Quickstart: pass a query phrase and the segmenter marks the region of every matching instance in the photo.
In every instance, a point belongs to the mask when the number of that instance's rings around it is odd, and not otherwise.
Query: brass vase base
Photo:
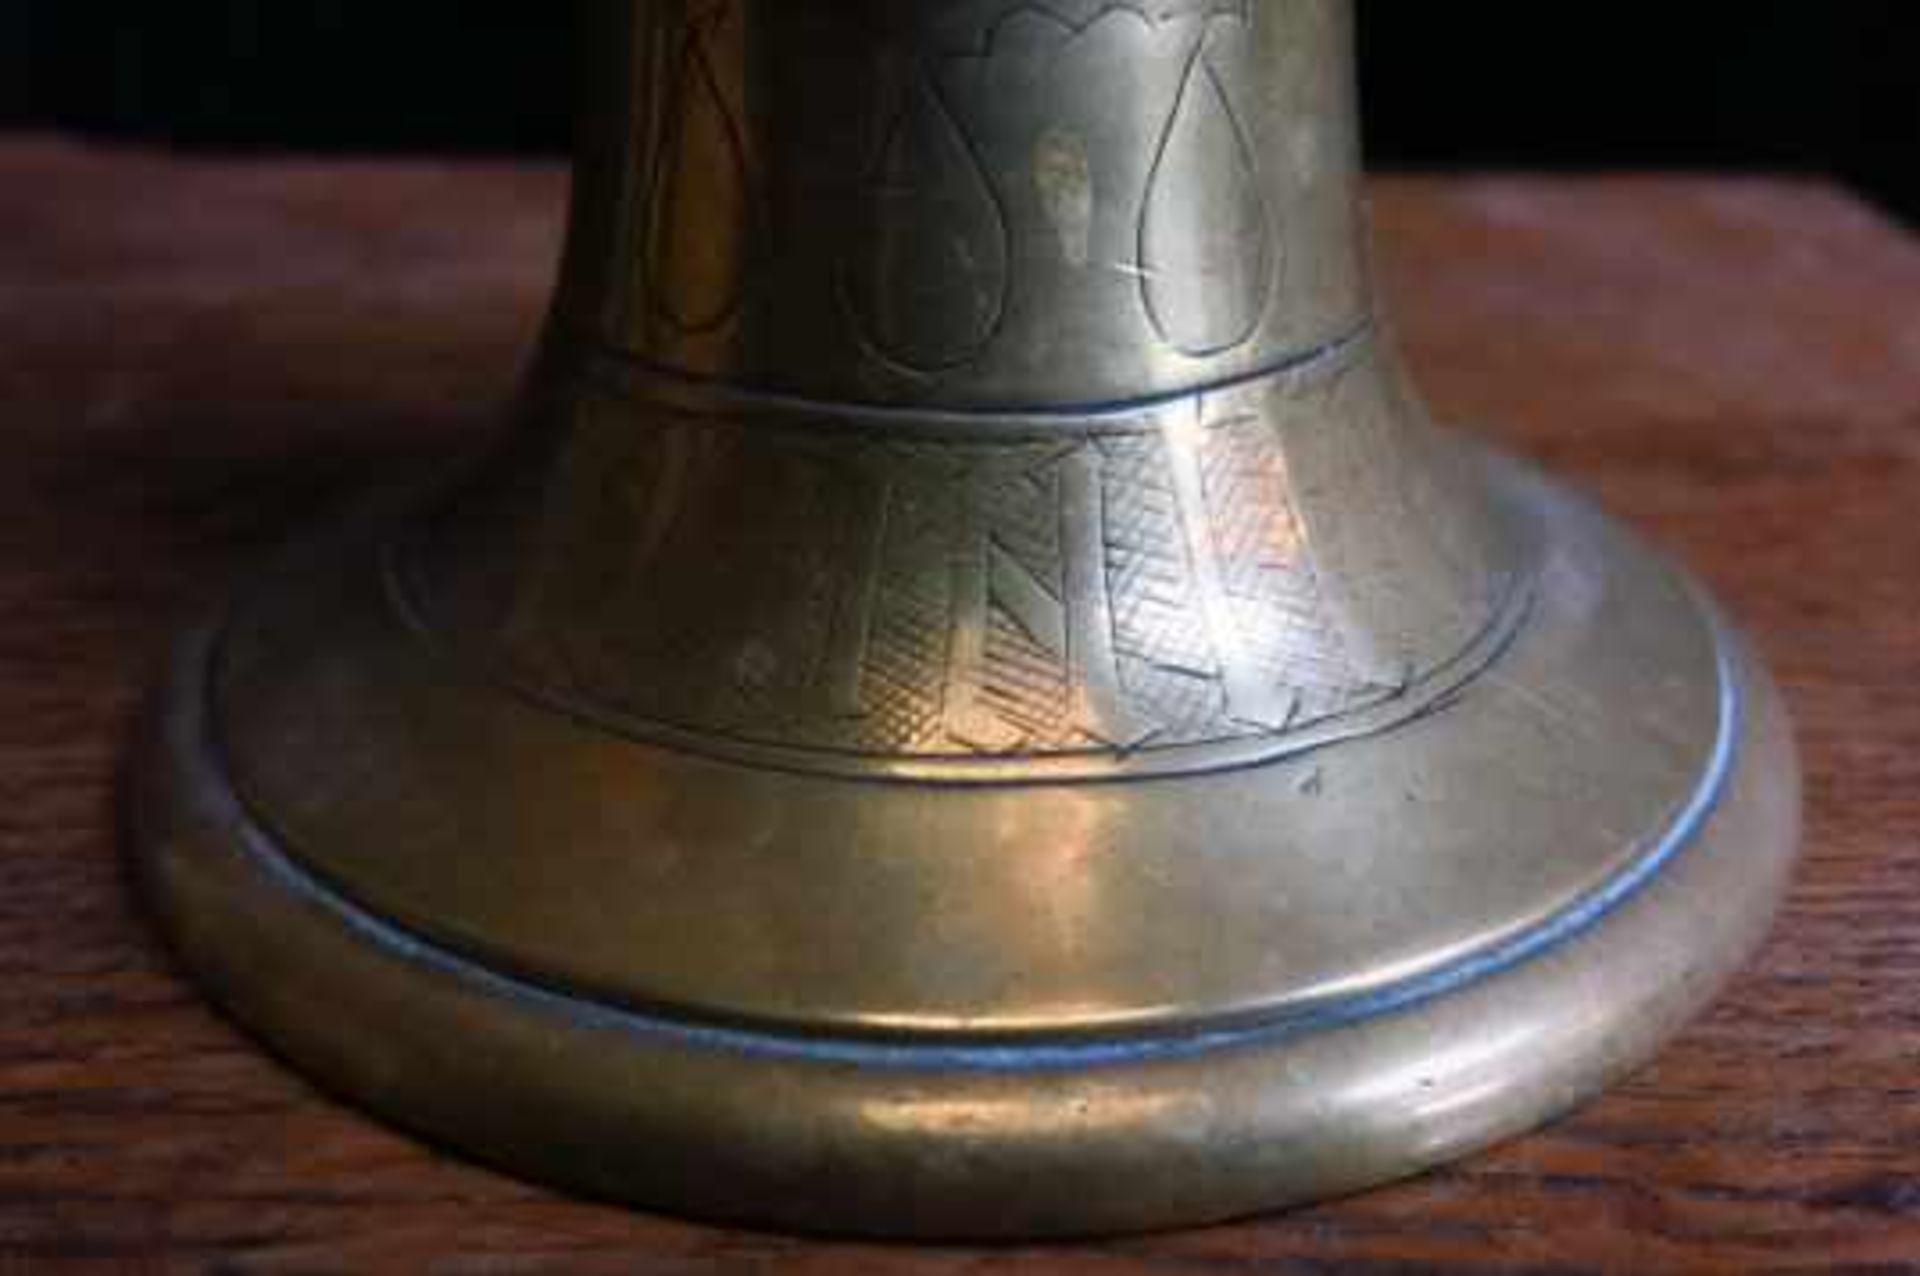
[[[1401,716],[1253,759],[1220,758],[1139,778],[848,774],[637,735],[535,695],[437,643],[412,610],[394,548],[411,542],[413,517],[377,513],[291,553],[182,644],[142,765],[135,812],[140,863],[179,951],[223,1005],[323,1083],[405,1125],[494,1163],[583,1192],[711,1218],[804,1230],[923,1237],[1041,1237],[1149,1229],[1231,1218],[1401,1177],[1536,1125],[1645,1061],[1757,945],[1786,882],[1797,830],[1797,768],[1775,691],[1697,589],[1618,526],[1528,470],[1446,441],[1531,553],[1505,617],[1461,672]]]
[[[585,106],[568,253],[543,348],[507,442],[470,475],[293,550],[184,645],[141,776],[137,837],[146,875],[183,955],[220,1001],[314,1075],[397,1121],[531,1176],[652,1207],[810,1231],[1006,1239],[1137,1230],[1223,1219],[1401,1176],[1542,1121],[1647,1057],[1755,946],[1784,884],[1799,821],[1795,761],[1775,693],[1699,591],[1604,517],[1525,469],[1436,432],[1393,353],[1365,265],[1350,4],[1335,0],[1020,3],[1016,0],[626,0],[586,6]]]

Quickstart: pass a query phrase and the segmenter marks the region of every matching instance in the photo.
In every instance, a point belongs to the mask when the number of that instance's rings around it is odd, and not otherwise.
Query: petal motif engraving
[[[1275,272],[1276,243],[1251,146],[1204,43],[1194,56],[1154,167],[1140,222],[1141,287],[1147,311],[1160,337],[1185,354],[1202,358],[1225,353],[1247,342],[1258,329],[1267,308]]]
[[[648,295],[654,315],[682,333],[709,332],[724,325],[738,312],[747,289],[756,222],[752,172],[740,125],[718,79],[706,43],[715,27],[687,28],[674,68],[669,111],[656,154],[652,198],[648,201],[647,254]]]
[[[880,357],[916,373],[931,374],[966,365],[992,340],[1004,313],[1009,282],[1009,228],[977,155],[930,78],[916,73],[904,106],[887,132],[871,176],[841,276],[845,303],[862,340]]]

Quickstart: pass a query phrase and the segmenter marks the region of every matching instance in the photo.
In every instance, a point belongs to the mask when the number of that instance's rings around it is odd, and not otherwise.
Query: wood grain
[[[181,609],[343,492],[394,467],[430,465],[483,439],[535,326],[550,278],[564,182],[556,170],[474,165],[191,162],[21,138],[0,144],[0,1094],[0,1271],[1057,1273],[1920,1273],[1920,295],[1920,245],[1840,193],[1816,185],[1700,179],[1389,179],[1375,189],[1383,274],[1407,346],[1437,406],[1591,487],[1702,570],[1755,635],[1786,684],[1803,732],[1811,779],[1808,861],[1773,944],[1718,1009],[1634,1082],[1546,1132],[1403,1187],[1244,1226],[1085,1247],[975,1251],[861,1247],[719,1231],[562,1199],[433,1153],[321,1097],[204,1008],[169,963],[127,892],[115,831],[115,773],[130,716]]]

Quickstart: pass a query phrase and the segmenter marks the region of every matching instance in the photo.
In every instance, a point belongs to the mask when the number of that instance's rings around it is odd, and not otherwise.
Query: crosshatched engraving
[[[637,69],[617,141],[582,169],[588,184],[617,174],[613,215],[581,226],[576,265],[611,256],[626,290],[578,298],[594,321],[549,352],[577,374],[531,439],[547,450],[460,497],[459,534],[426,532],[401,549],[391,577],[405,611],[428,636],[535,698],[621,733],[778,765],[931,780],[1085,777],[1198,769],[1270,757],[1394,723],[1445,696],[1483,666],[1525,612],[1526,574],[1421,441],[1425,422],[1376,351],[1356,259],[1289,248],[1347,242],[1353,211],[1292,161],[1298,114],[1345,105],[1351,83],[1321,62],[1286,63],[1286,30],[1345,40],[1337,8],[1307,0],[1285,13],[1244,0],[811,6],[773,0],[685,0],[645,7],[624,34]],[[1338,134],[1312,169],[1350,176]],[[1246,68],[1278,57],[1287,70],[1256,92]]]
[[[428,535],[404,554],[395,580],[423,626],[533,694],[615,728],[798,767],[954,779],[1153,772],[1280,754],[1406,717],[1478,671],[1518,621],[1526,592],[1521,574],[1450,568],[1435,555],[1471,532],[1438,526],[1439,508],[1383,492],[1359,512],[1382,562],[1338,565],[1384,581],[1443,576],[1445,607],[1394,606],[1419,622],[1388,634],[1368,628],[1367,603],[1326,578],[1349,541],[1314,495],[1328,477],[1389,450],[1370,341],[1361,337],[1304,368],[1257,381],[1028,434],[845,432],[790,423],[748,400],[703,410],[635,401],[634,391],[600,387],[579,397],[555,480],[533,492],[505,484],[491,520],[514,530],[515,587],[474,579]]]

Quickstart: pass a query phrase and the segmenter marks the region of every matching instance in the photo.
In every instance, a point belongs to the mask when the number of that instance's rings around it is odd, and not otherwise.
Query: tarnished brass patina
[[[513,437],[490,463],[431,494],[390,497],[290,552],[184,642],[145,763],[138,810],[142,864],[181,950],[218,998],[315,1075],[396,1120],[528,1174],[647,1205],[814,1230],[945,1236],[1073,1234],[1214,1220],[1403,1175],[1542,1121],[1645,1059],[1755,946],[1784,883],[1797,834],[1796,766],[1775,692],[1699,589],[1630,535],[1538,474],[1431,427],[1381,328],[1363,260],[1348,5],[1338,0],[608,0],[591,6],[585,133],[564,286]]]

